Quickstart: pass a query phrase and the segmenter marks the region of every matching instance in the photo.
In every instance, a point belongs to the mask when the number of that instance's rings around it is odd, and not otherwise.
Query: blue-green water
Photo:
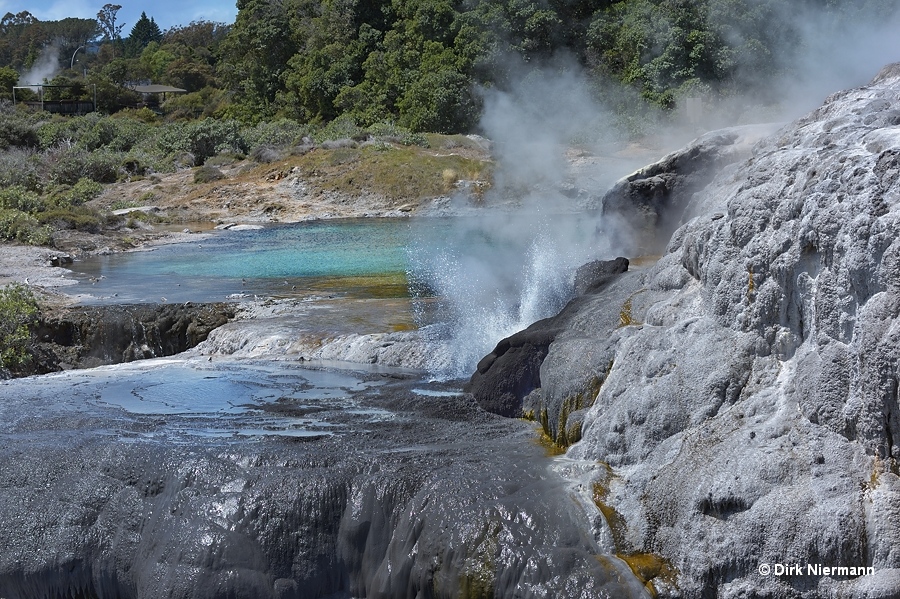
[[[69,292],[81,294],[83,303],[196,302],[252,300],[272,297],[302,299],[304,307],[314,306],[319,312],[296,315],[322,333],[365,333],[401,330],[432,325],[428,334],[452,347],[454,376],[464,376],[501,339],[559,311],[572,294],[574,269],[587,261],[610,256],[604,240],[596,235],[596,222],[586,215],[533,212],[486,212],[476,217],[336,220],[273,226],[251,231],[221,231],[192,242],[159,247],[153,250],[98,257],[75,264],[81,283]]]
[[[327,221],[268,227],[262,230],[217,232],[211,237],[184,244],[157,247],[151,251],[130,252],[92,258],[75,264],[72,269],[80,274],[78,286],[71,291],[85,295],[84,303],[168,302],[233,300],[263,296],[286,297],[333,296],[364,298],[407,297],[408,248],[411,240],[410,221],[397,219],[362,219],[358,220]]]

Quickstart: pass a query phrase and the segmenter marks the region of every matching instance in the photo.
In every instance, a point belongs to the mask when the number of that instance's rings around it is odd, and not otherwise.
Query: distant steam
[[[43,49],[40,55],[29,70],[20,76],[19,85],[23,86],[42,83],[46,80],[50,80],[60,71],[59,58],[60,47],[55,43],[53,43]]]

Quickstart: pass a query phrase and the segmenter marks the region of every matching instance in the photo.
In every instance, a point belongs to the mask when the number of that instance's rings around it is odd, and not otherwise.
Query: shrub
[[[42,191],[45,178],[45,170],[41,163],[41,156],[33,151],[24,149],[10,149],[4,152],[0,152],[0,187],[7,187],[20,186],[31,191],[38,192]]]
[[[315,141],[320,142],[331,140],[354,139],[359,138],[363,139],[367,136],[366,132],[362,128],[358,127],[354,119],[348,116],[340,116],[327,124],[326,126],[314,135]]]
[[[105,150],[89,152],[79,148],[59,148],[46,152],[44,157],[52,182],[57,184],[74,185],[84,178],[100,183],[111,183],[117,180],[119,169],[122,159],[120,154]]]
[[[98,234],[104,221],[98,212],[82,206],[60,206],[38,214],[36,218],[39,223],[50,226],[53,230],[68,229],[74,229]]]
[[[46,150],[60,146],[68,147],[74,145],[75,141],[79,136],[79,130],[82,122],[80,117],[67,117],[55,116],[54,118],[39,125],[37,129],[37,134],[41,148]]]
[[[74,206],[78,206],[98,197],[103,189],[102,185],[88,178],[82,178],[73,186],[67,195],[68,202]]]
[[[114,121],[106,117],[101,116],[96,113],[92,113],[82,117],[75,117],[81,119],[80,126],[76,132],[75,142],[77,146],[90,151],[96,150],[111,144],[116,137],[117,129]]]
[[[414,133],[404,127],[391,123],[375,123],[367,129],[368,135],[380,141],[387,141],[409,146],[416,145],[424,147],[428,147],[428,142],[425,136],[420,133]]]
[[[262,122],[253,127],[246,128],[241,132],[246,144],[255,151],[257,147],[273,146],[278,147],[295,145],[302,142],[303,138],[311,135],[313,129],[308,125],[304,125],[288,119],[281,119],[271,122]]]
[[[158,115],[148,108],[144,107],[138,109],[130,108],[123,109],[113,114],[110,118],[126,120],[133,120],[148,124],[156,123],[158,120]]]
[[[270,163],[280,159],[282,154],[275,146],[265,145],[256,146],[251,153],[251,158],[258,163]]]
[[[236,121],[219,121],[211,119],[186,124],[178,123],[172,123],[162,127],[155,140],[155,145],[161,154],[167,156],[173,156],[181,154],[191,154],[194,158],[195,164],[201,165],[210,157],[220,153],[242,154],[246,152],[246,144],[241,136],[239,126]]]
[[[114,136],[107,146],[111,150],[123,152],[127,152],[136,147],[142,146],[152,135],[155,127],[149,124],[141,118],[108,117],[108,119],[114,126]],[[144,107],[142,110],[146,110],[152,115],[153,113]]]
[[[33,125],[24,118],[16,113],[0,115],[0,149],[6,149],[11,147],[32,148],[37,148],[40,143],[37,133]]]
[[[194,174],[194,183],[207,183],[222,179],[224,178],[224,174],[218,169],[209,165],[205,165],[198,168],[197,169]]]
[[[33,294],[28,287],[20,284],[10,284],[0,290],[0,367],[11,370],[17,370],[31,361],[31,355],[29,349],[31,338],[31,327],[36,324],[39,313],[38,304]]]
[[[17,210],[24,212],[34,212],[43,209],[43,204],[39,195],[20,186],[14,186],[0,190],[0,208]]]
[[[31,245],[49,245],[51,240],[49,227],[43,226],[31,215],[15,209],[0,209],[0,239],[19,242]]]

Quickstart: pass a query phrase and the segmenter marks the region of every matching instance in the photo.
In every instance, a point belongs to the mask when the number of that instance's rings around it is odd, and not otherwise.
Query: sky
[[[15,13],[27,11],[42,21],[58,20],[68,17],[95,18],[100,9],[107,3],[122,5],[117,14],[117,24],[124,24],[122,36],[127,37],[142,11],[155,21],[163,31],[175,25],[188,25],[191,21],[204,20],[233,24],[237,13],[236,0],[191,0],[187,2],[180,0],[159,0],[139,2],[131,2],[124,0],[20,0],[12,1],[0,0],[0,17],[8,12]]]

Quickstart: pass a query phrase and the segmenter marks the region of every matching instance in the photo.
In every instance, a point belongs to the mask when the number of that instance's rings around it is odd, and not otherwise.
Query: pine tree
[[[159,27],[152,18],[148,18],[145,12],[142,12],[141,16],[132,28],[128,41],[128,53],[132,56],[137,56],[149,43],[154,41],[159,42],[162,38],[162,33]]]

